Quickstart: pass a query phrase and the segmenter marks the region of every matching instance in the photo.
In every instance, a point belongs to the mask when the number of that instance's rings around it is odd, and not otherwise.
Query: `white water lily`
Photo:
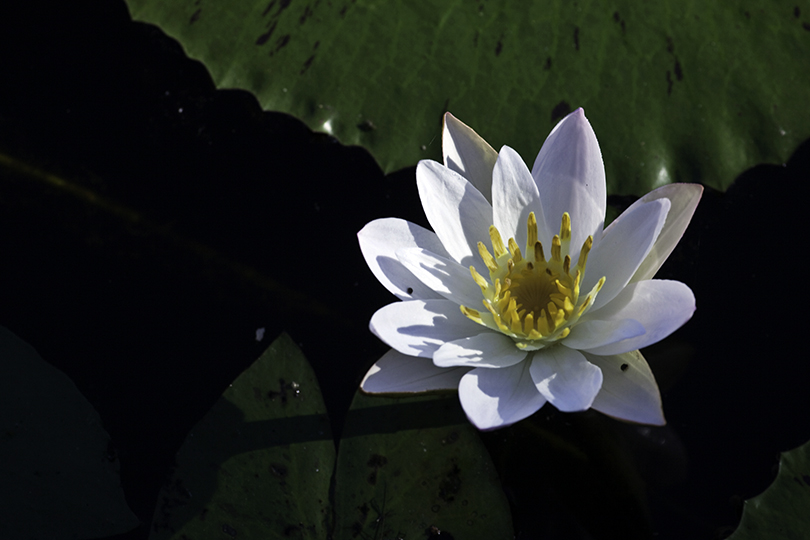
[[[377,310],[370,322],[371,331],[393,348],[373,365],[360,386],[368,393],[406,393],[458,388],[461,405],[472,424],[484,430],[507,426],[531,415],[547,402],[566,412],[595,409],[613,417],[639,423],[661,425],[665,423],[657,384],[639,349],[663,339],[686,322],[696,309],[692,291],[681,282],[651,279],[677,244],[690,220],[703,191],[700,185],[670,184],[645,195],[605,229],[606,191],[604,168],[597,139],[581,108],[560,121],[542,146],[531,172],[515,151],[505,145],[497,154],[479,135],[448,113],[445,117],[443,140],[444,165],[424,159],[416,170],[419,195],[433,232],[401,219],[388,218],[371,221],[358,234],[361,249],[372,272],[386,288],[401,300]]]

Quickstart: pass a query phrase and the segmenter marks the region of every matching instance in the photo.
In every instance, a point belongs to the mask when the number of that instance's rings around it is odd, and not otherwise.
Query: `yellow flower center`
[[[571,221],[568,213],[563,214],[559,236],[555,235],[551,244],[551,257],[546,260],[542,244],[538,240],[537,222],[534,213],[530,213],[527,223],[526,259],[512,237],[505,246],[501,236],[494,224],[489,230],[494,257],[482,242],[478,243],[480,256],[489,270],[490,280],[485,279],[471,266],[472,277],[481,288],[486,313],[464,306],[460,310],[472,320],[497,330],[513,338],[520,349],[535,350],[548,346],[566,337],[571,327],[592,304],[593,300],[605,281],[603,276],[588,295],[580,300],[580,286],[585,270],[588,254],[594,242],[590,235],[582,246],[576,266],[572,270],[569,249],[571,234]]]

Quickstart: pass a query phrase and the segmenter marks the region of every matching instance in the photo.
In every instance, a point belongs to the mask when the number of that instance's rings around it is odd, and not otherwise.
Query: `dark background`
[[[237,90],[215,91],[207,71],[157,28],[131,21],[123,1],[30,3],[0,7],[0,154],[10,158],[0,163],[0,323],[34,346],[44,358],[67,374],[100,414],[120,462],[122,484],[128,503],[143,524],[119,539],[145,539],[160,487],[184,438],[227,386],[284,329],[304,351],[319,377],[336,435],[363,372],[387,349],[366,330],[373,311],[393,299],[367,270],[353,235],[374,217],[398,216],[426,225],[416,192],[413,167],[386,177],[364,149],[345,147],[284,114],[261,111],[253,95]],[[797,347],[806,323],[801,221],[805,205],[798,190],[810,177],[810,145],[806,142],[786,165],[762,165],[744,173],[726,194],[707,190],[687,235],[657,277],[682,280],[694,289],[699,307],[692,321],[661,345],[646,353],[661,385],[668,427],[651,429],[625,425],[592,412],[564,416],[547,406],[530,420],[485,436],[512,505],[517,538],[603,538],[618,530],[627,538],[722,538],[736,526],[744,500],[761,492],[774,478],[779,453],[810,440],[810,364]],[[573,443],[589,457],[585,465],[542,446],[549,432]],[[610,205],[620,211],[635,199],[612,195]],[[255,341],[256,328],[267,328],[263,342]],[[641,505],[631,494],[644,492]]]

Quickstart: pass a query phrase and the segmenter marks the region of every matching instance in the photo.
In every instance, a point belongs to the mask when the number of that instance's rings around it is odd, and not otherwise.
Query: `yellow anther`
[[[590,304],[592,299],[591,295],[588,295],[585,299],[582,304],[579,308],[577,315],[580,316],[586,311]]]
[[[567,287],[566,286],[562,284],[560,280],[556,280],[555,284],[556,284],[557,289],[562,295],[566,297],[570,297],[572,294],[572,289]]]
[[[552,255],[552,260],[557,262],[561,262],[561,243],[559,235],[555,235],[552,240],[552,249],[551,247]]]
[[[585,241],[582,246],[579,259],[577,265],[577,267],[584,271],[587,262],[588,255],[593,245],[593,237],[589,236]]]
[[[545,310],[541,310],[536,323],[537,330],[541,335],[545,336],[551,333],[551,329],[549,327],[547,314]]]
[[[520,250],[514,238],[509,238],[508,243],[509,249],[512,254],[512,260],[516,264],[522,261],[522,255]]]
[[[503,294],[498,302],[497,306],[500,311],[504,312],[508,311],[510,303],[511,297],[511,291],[506,290]]]
[[[563,269],[565,273],[570,275],[570,267],[571,259],[569,255],[565,255],[563,263]]]
[[[519,333],[523,330],[521,322],[519,315],[515,312],[511,312],[511,328],[512,332]]]
[[[528,335],[534,330],[534,318],[533,313],[529,312],[526,316],[524,320],[524,325],[523,332]]]
[[[481,316],[480,312],[474,309],[468,308],[465,306],[460,306],[461,312],[470,319],[480,324],[484,324]]]
[[[497,261],[494,259],[487,249],[483,242],[478,242],[478,247],[479,253],[483,261],[491,273],[497,272],[499,268]]]
[[[567,212],[562,215],[560,232],[561,250],[562,254],[567,257],[569,253],[569,249],[571,237],[571,222],[569,214]]]
[[[555,330],[556,328],[555,318],[553,316],[549,311],[544,311],[547,325],[549,334]],[[551,303],[548,305],[553,306]]]
[[[543,249],[542,245],[539,241],[534,243],[534,256],[535,262],[540,263],[544,263],[545,261]]]
[[[490,238],[494,253],[496,258],[500,258],[507,252],[500,234],[496,227],[492,224],[489,229]]]
[[[527,242],[526,246],[527,254],[531,252],[538,240],[538,235],[536,218],[534,212],[530,212],[527,222]]]
[[[562,216],[560,232],[560,237],[562,241],[570,240],[571,236],[571,222],[569,214],[566,211]]]
[[[563,310],[565,311],[566,315],[566,317],[570,317],[572,315],[575,308],[574,304],[572,303],[570,298],[566,297],[564,300]]]
[[[470,266],[470,271],[473,279],[479,286],[482,290],[482,292],[486,292],[489,286],[489,284],[486,279],[481,276],[473,266]]]
[[[504,323],[503,318],[499,313],[492,312],[495,322],[498,327],[502,332],[506,333],[510,332],[510,328]]]

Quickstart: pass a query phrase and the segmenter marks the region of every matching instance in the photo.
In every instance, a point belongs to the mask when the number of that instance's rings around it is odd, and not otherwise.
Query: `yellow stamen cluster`
[[[543,348],[567,336],[571,326],[589,307],[605,280],[604,276],[586,297],[580,301],[580,286],[593,240],[590,236],[583,244],[576,266],[572,269],[569,248],[571,236],[571,221],[568,213],[563,214],[560,233],[552,238],[550,259],[546,260],[543,246],[539,240],[535,214],[530,213],[527,223],[526,259],[513,237],[505,245],[497,228],[493,225],[489,230],[492,254],[482,242],[478,243],[479,253],[490,274],[490,281],[470,266],[473,280],[480,286],[483,296],[483,303],[488,313],[462,306],[461,310],[466,316],[480,324],[490,326],[515,339],[517,346],[528,350]]]

